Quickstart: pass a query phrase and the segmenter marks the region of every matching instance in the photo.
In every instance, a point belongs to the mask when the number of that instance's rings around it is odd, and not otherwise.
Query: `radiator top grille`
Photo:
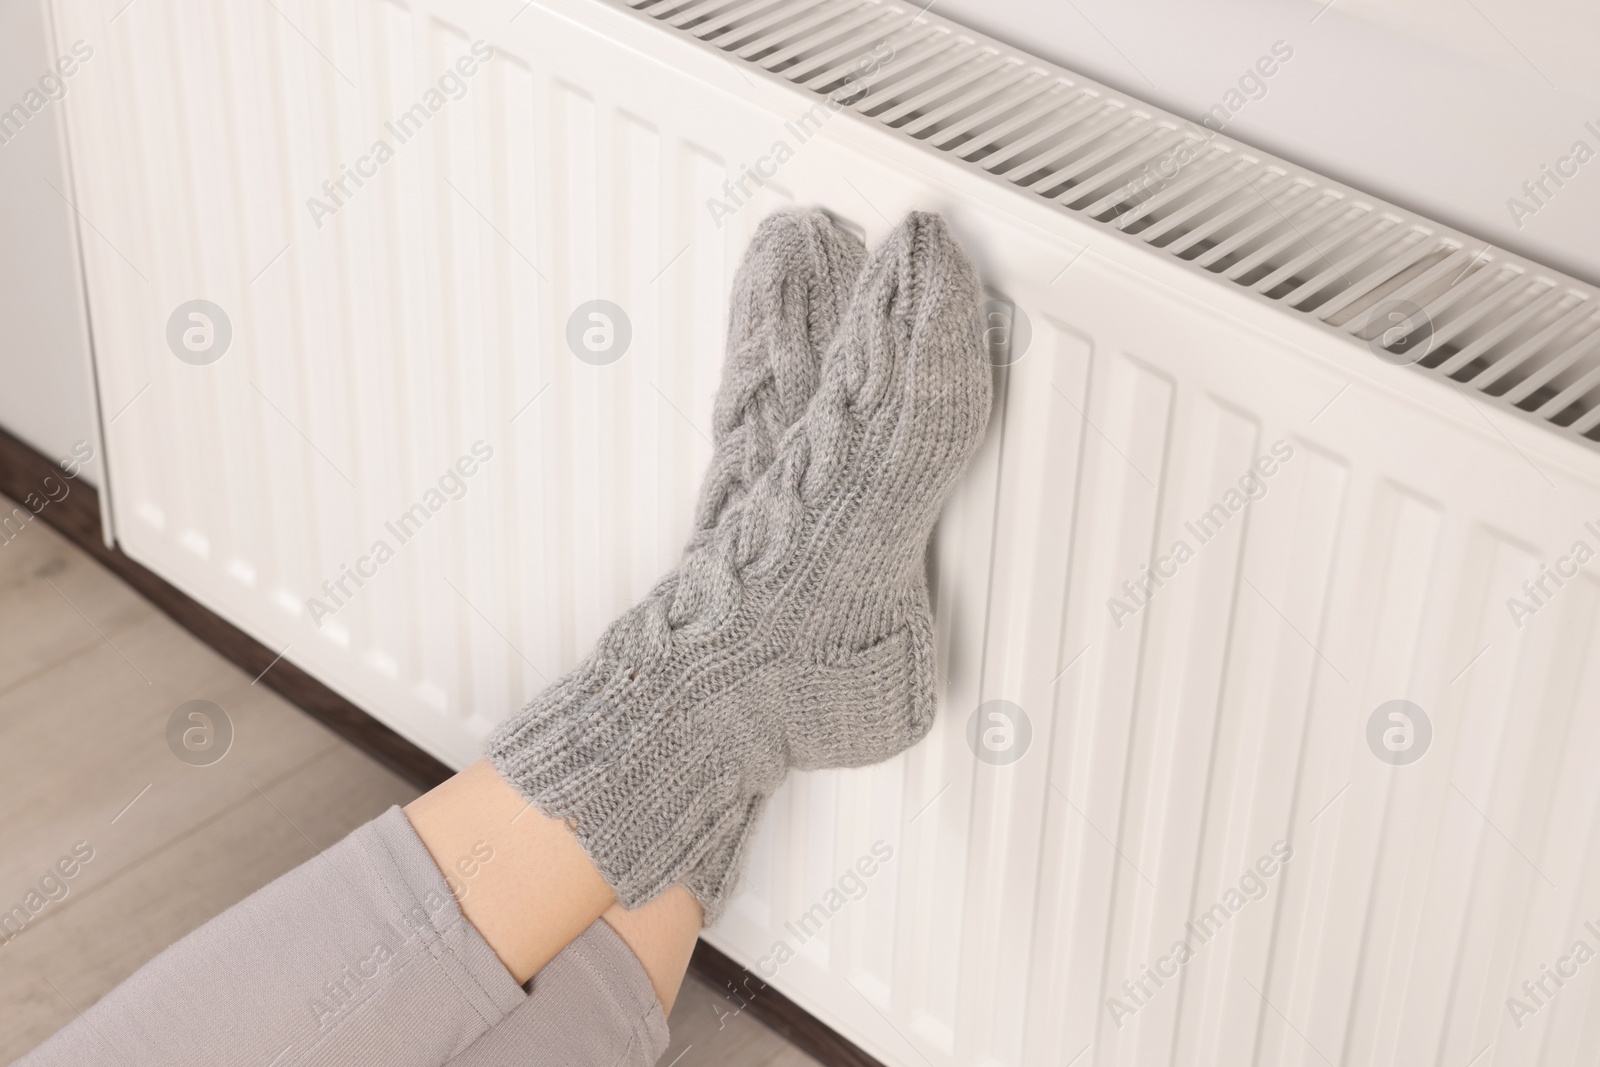
[[[1600,443],[1600,290],[1251,148],[1205,126],[1183,120],[911,7],[880,0],[622,0],[638,12],[820,96],[833,94],[855,111],[943,153],[1333,328],[1390,362],[1414,366],[1541,419],[1563,435]]]

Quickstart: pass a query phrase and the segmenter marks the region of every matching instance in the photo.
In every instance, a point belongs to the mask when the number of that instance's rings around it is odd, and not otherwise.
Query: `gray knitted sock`
[[[694,523],[694,543],[716,526],[721,516],[772,463],[781,436],[802,414],[819,384],[821,358],[846,311],[866,254],[856,237],[838,230],[823,211],[778,211],[761,221],[733,281],[727,353],[713,413],[714,454],[702,487]]]
[[[733,887],[746,843],[769,796],[789,769],[873,764],[906,749],[927,733],[935,711],[933,640],[924,566],[927,541],[940,510],[982,437],[991,404],[991,383],[979,331],[979,281],[939,217],[920,213],[909,216],[868,259],[844,321],[822,360],[819,385],[802,417],[782,435],[773,463],[722,507],[714,526],[693,539],[680,568],[603,633],[592,655],[492,734],[486,750],[498,772],[547,813],[566,820],[624,907],[638,907],[675,882],[688,886],[714,923]]]

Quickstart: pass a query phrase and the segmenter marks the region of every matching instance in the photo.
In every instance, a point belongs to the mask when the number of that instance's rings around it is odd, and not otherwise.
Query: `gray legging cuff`
[[[652,1067],[664,1052],[670,1040],[666,1020],[647,977],[633,953],[608,924],[599,919],[531,980],[528,1001],[450,1062],[450,1067],[501,1067],[532,1062],[592,1067]],[[529,1060],[532,1050],[540,1054]]]

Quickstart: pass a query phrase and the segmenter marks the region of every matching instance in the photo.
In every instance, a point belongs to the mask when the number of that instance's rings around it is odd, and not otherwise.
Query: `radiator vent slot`
[[[972,33],[914,7],[872,0],[622,0],[636,11],[818,95],[837,93],[856,111],[912,139],[1295,311],[1404,362],[1406,351],[1426,350],[1415,366],[1539,418],[1563,434],[1600,443],[1600,290],[1346,187]]]

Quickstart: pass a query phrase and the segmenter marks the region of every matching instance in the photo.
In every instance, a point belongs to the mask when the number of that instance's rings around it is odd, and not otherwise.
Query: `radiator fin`
[[[821,97],[831,94],[857,112],[973,167],[1233,282],[1266,300],[1295,310],[1400,363],[1408,350],[1426,353],[1414,366],[1538,418],[1563,435],[1600,443],[1600,290],[1267,155],[1223,135],[1001,46],[894,0],[622,0],[631,8]],[[1517,276],[1518,287],[1493,286],[1487,306],[1459,299],[1480,289],[1485,273]]]

